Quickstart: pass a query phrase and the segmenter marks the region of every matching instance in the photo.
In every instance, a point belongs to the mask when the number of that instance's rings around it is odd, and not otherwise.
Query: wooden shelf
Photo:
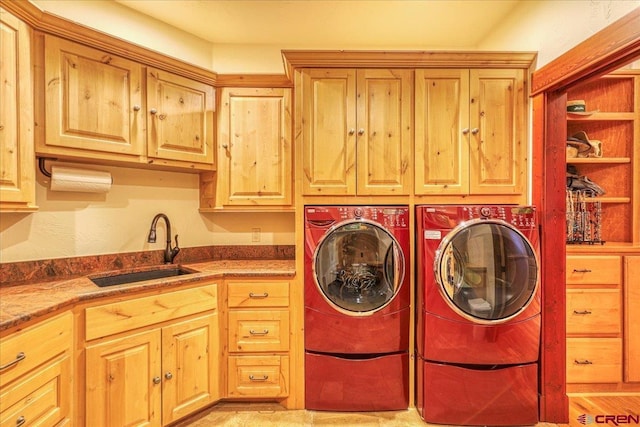
[[[567,158],[566,162],[569,164],[625,164],[631,162],[631,158],[627,157],[603,157],[599,158]]]
[[[637,113],[631,112],[598,112],[587,116],[583,116],[574,114],[567,114],[567,122],[593,121],[632,121],[636,119]]]

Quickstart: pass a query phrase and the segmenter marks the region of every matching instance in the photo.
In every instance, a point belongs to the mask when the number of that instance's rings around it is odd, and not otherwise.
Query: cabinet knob
[[[351,128],[353,129],[349,129],[348,134],[350,135],[354,135],[355,133],[355,129]]]
[[[26,422],[26,418],[23,416],[19,416],[16,420],[16,427],[19,427],[25,424]]]
[[[157,109],[153,108],[149,110],[150,114],[154,115],[157,114]]]
[[[471,128],[471,132],[474,136],[475,135],[479,133],[479,129],[477,128],[473,128],[472,130]]]
[[[156,384],[156,385],[161,383],[161,377],[157,376],[153,378],[153,383]]]
[[[366,131],[362,128],[361,127],[358,131],[358,135],[363,135],[365,132]]]
[[[133,108],[134,111],[140,111],[141,109],[142,108],[138,105],[134,105]]]
[[[462,130],[462,134],[467,135],[469,133],[470,129],[469,128],[465,128],[463,129]]]
[[[173,376],[171,372],[166,372],[165,374],[165,378],[168,380],[172,379]]]

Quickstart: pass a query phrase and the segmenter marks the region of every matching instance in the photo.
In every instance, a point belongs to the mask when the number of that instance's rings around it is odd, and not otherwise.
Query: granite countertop
[[[196,271],[196,273],[108,287],[99,287],[90,280],[90,276],[68,277],[50,281],[27,282],[9,286],[0,286],[0,332],[30,320],[56,311],[79,302],[153,289],[174,287],[212,278],[283,276],[295,277],[295,260],[270,260],[220,260],[180,264],[183,266]],[[146,268],[121,270],[117,274],[146,269]]]

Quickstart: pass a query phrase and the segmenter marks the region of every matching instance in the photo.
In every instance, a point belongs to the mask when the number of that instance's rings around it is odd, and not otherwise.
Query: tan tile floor
[[[343,413],[303,410],[285,410],[280,405],[270,404],[223,403],[217,405],[212,409],[181,423],[177,427],[285,427],[318,426],[351,427],[409,427],[414,426],[427,427],[436,426],[422,421],[415,409],[402,411],[355,413]],[[548,427],[555,426],[555,424],[540,423],[535,427]],[[439,427],[456,427],[452,426],[437,425]]]

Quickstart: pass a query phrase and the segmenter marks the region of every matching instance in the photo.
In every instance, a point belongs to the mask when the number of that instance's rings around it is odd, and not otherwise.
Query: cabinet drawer
[[[620,338],[567,338],[567,351],[566,374],[568,383],[617,383],[622,381],[622,342]]]
[[[576,256],[572,255],[566,257],[566,284],[573,284],[592,285],[621,284],[621,257],[613,255],[611,256]]]
[[[289,362],[288,356],[230,356],[228,364],[228,397],[283,397],[288,395],[288,384]]]
[[[567,297],[566,306],[566,329],[567,334],[618,334],[621,332],[621,298],[619,289],[567,289],[566,293]]]
[[[230,352],[246,352],[289,351],[289,314],[287,310],[272,310],[268,311],[248,310],[231,310],[229,313],[229,330],[228,343]]]
[[[54,425],[70,415],[70,403],[71,383],[70,360],[69,356],[65,356],[42,368],[38,369],[37,372],[4,389],[0,395],[0,407],[2,411],[0,415],[0,427],[14,427],[24,420],[24,425]]]
[[[286,281],[263,281],[247,282],[243,281],[241,282],[228,282],[228,307],[233,308],[244,307],[248,308],[259,307],[289,307],[289,283]]]
[[[107,304],[86,309],[86,340],[90,340],[185,316],[216,309],[217,305],[217,286],[213,284],[196,288],[177,291],[146,297],[139,298]]]
[[[58,355],[70,348],[72,343],[72,313],[66,313],[16,333],[4,340],[0,346],[0,366],[4,367],[0,372],[0,389],[20,376]]]

